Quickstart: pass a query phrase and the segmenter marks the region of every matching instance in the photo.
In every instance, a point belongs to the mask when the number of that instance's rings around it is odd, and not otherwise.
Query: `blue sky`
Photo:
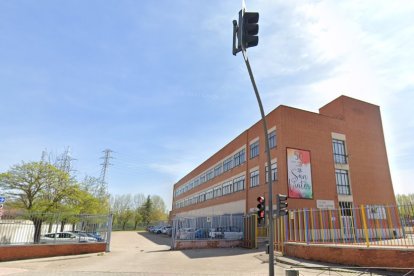
[[[43,150],[59,153],[70,147],[79,179],[86,175],[99,176],[104,148],[114,150],[108,174],[109,190],[113,194],[132,193],[157,194],[163,197],[170,209],[173,184],[261,117],[241,55],[235,57],[231,54],[232,22],[241,6],[241,1],[183,1],[74,0],[70,1],[42,0],[1,0],[0,5],[0,136],[0,172],[21,161],[39,160]],[[410,1],[247,1],[247,9],[260,12],[260,41],[258,47],[249,49],[249,56],[267,113],[280,104],[317,112],[321,106],[343,94],[380,105],[395,193],[414,193],[414,168],[414,121],[411,113],[414,99],[414,4]]]

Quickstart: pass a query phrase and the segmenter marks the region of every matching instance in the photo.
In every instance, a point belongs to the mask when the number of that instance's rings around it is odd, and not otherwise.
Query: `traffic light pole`
[[[268,211],[269,225],[268,229],[269,231],[269,276],[274,276],[274,235],[273,212],[273,207],[272,184],[271,161],[270,146],[269,148],[268,130],[264,110],[258,90],[255,81],[249,61],[245,49],[242,49],[242,51],[246,66],[252,83],[257,100],[259,107],[262,119],[263,127],[265,136],[265,146],[267,155],[268,171],[268,185],[269,183],[268,192],[268,203],[269,213]]]

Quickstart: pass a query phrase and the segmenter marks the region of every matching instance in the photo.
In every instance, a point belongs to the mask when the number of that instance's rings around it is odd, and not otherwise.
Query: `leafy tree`
[[[141,212],[142,220],[145,225],[149,225],[152,219],[153,204],[149,195],[147,198],[147,199],[144,204],[141,208]]]
[[[44,214],[50,212],[61,210],[67,201],[77,195],[78,188],[70,178],[69,174],[56,168],[55,166],[44,162],[32,162],[28,163],[22,162],[21,164],[12,166],[8,172],[0,174],[0,185],[5,193],[16,206],[29,211],[29,216],[35,226],[34,243],[38,243],[40,238],[41,225],[47,218]]]
[[[160,196],[156,195],[153,195],[151,198],[153,209],[152,207],[151,214],[151,221],[163,221],[167,219],[167,211],[166,206],[163,200]]]

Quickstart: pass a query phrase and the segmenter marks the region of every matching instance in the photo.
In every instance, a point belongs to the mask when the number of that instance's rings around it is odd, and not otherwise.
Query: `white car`
[[[67,243],[88,242],[96,242],[97,240],[96,238],[90,237],[86,235],[85,236],[77,233],[65,232],[59,232],[57,233],[51,233],[43,235],[40,238],[40,243]]]

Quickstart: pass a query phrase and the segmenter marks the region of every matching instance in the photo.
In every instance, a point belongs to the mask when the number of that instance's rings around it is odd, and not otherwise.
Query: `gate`
[[[246,248],[253,249],[254,249],[258,248],[257,235],[257,215],[255,214],[250,214],[252,215],[247,215],[243,218],[244,228],[244,233],[242,246]]]

